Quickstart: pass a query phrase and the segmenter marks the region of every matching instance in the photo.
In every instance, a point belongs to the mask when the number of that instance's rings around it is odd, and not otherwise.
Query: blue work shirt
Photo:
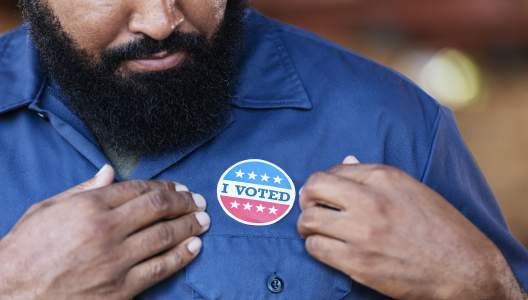
[[[274,163],[285,171],[298,190],[312,173],[338,165],[346,155],[355,154],[363,163],[381,163],[398,167],[439,192],[490,238],[502,251],[522,285],[528,288],[528,255],[520,243],[513,238],[507,227],[492,193],[463,142],[451,112],[437,103],[417,87],[395,72],[303,31],[267,18],[249,9],[246,15],[245,50],[240,56],[240,79],[232,105],[230,122],[213,136],[193,146],[163,155],[142,157],[129,179],[157,179],[178,181],[206,197],[213,226],[204,236],[202,253],[186,268],[138,297],[145,299],[385,299],[385,297],[354,281],[342,273],[320,263],[308,255],[295,226],[300,212],[297,201],[287,216],[270,226],[250,226],[237,221],[225,213],[217,199],[217,184],[224,171],[238,162],[249,159],[260,159]],[[109,160],[81,121],[58,98],[58,92],[40,70],[36,53],[26,25],[0,38],[0,236],[4,236],[30,206],[88,179]],[[282,286],[268,284],[274,276],[281,279]]]

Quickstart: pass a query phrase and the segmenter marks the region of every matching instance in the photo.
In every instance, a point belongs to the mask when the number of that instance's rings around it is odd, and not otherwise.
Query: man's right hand
[[[91,180],[33,206],[24,215],[13,228],[0,242],[0,299],[131,299],[149,287],[177,272],[194,259],[201,249],[201,241],[197,236],[209,229],[210,219],[204,211],[206,204],[202,196],[188,192],[184,186],[165,181],[129,181],[113,184],[114,170],[107,165]]]

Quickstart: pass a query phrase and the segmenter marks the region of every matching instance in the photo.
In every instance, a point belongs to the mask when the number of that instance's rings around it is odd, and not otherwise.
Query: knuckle
[[[393,208],[393,204],[387,197],[382,194],[375,192],[370,192],[365,195],[371,200],[366,202],[366,208],[369,214],[373,215],[379,221],[387,220],[392,212]]]
[[[161,180],[155,180],[157,181],[152,181],[159,185],[161,189],[169,191],[175,191],[175,184],[173,182]]]
[[[98,277],[99,282],[99,294],[106,296],[114,295],[121,290],[124,285],[124,279],[122,275],[114,272],[106,271],[101,271]]]
[[[80,208],[85,214],[88,214],[99,211],[104,208],[106,208],[106,207],[103,195],[97,194],[92,194],[88,196],[82,195],[78,196],[77,200],[79,200],[75,202],[76,207]]]
[[[51,206],[57,203],[56,202],[54,199],[48,199],[50,200],[46,200],[40,203],[35,207],[38,209],[43,209]]]
[[[181,209],[185,212],[190,212],[194,210],[195,210],[195,205],[192,196],[193,195],[189,192],[179,192],[177,193],[178,197],[178,203],[182,204],[181,205]]]
[[[340,164],[342,165],[337,165],[331,168],[329,172],[335,174],[342,174],[347,172],[348,169],[349,171],[350,165],[344,165]]]
[[[402,172],[398,169],[390,166],[385,166],[385,171],[387,178],[392,179],[399,177]]]
[[[142,180],[130,180],[132,181],[127,181],[122,183],[118,185],[118,189],[119,188],[123,190],[132,190],[135,196],[137,197],[151,190],[151,187],[146,181]]]
[[[382,240],[389,234],[391,230],[391,226],[387,222],[381,221],[377,221],[376,224],[371,224],[371,225],[364,227],[362,240],[369,243],[374,244],[378,241]]]
[[[83,231],[82,229],[83,235],[84,235],[89,239],[90,239],[99,235],[100,233],[100,227],[97,223],[90,220],[91,221],[86,221],[83,225]]]
[[[83,182],[79,184],[71,190],[77,192],[81,192],[87,190],[92,186],[93,182],[93,180],[88,180],[90,181]]]
[[[157,238],[159,243],[163,245],[169,245],[173,243],[174,239],[174,234],[173,230],[169,224],[165,223],[161,223],[157,231]]]
[[[157,214],[162,214],[169,209],[171,205],[170,201],[164,192],[159,190],[155,190],[155,191],[150,192],[147,197],[147,198],[152,210]]]
[[[32,213],[42,208],[44,202],[40,202],[42,203],[37,203],[30,206],[28,210],[25,212],[28,214]]]
[[[384,165],[380,164],[377,164],[372,166],[371,172],[372,176],[382,180],[388,180],[396,178],[398,178],[402,172],[398,169],[391,166]]]
[[[313,211],[309,209],[302,213],[300,218],[299,219],[298,226],[300,230],[305,231],[309,231],[314,229],[318,227],[318,219],[316,215]]]
[[[177,269],[181,268],[186,265],[186,260],[184,256],[180,252],[182,251],[175,251],[171,258],[172,261],[171,262]]]
[[[123,278],[123,268],[118,267],[118,263],[116,263],[119,259],[118,253],[112,253],[116,251],[109,251],[111,253],[103,258],[99,259],[100,261],[100,265],[98,275],[99,279],[109,285],[114,286],[118,286],[122,282]]]
[[[145,280],[151,280],[158,281],[164,278],[167,273],[168,268],[166,264],[162,261],[156,261],[152,263],[152,265],[144,275]]]
[[[310,192],[311,191],[318,188],[325,183],[328,176],[325,172],[324,172],[319,171],[311,175],[308,180],[303,189],[303,193],[306,191]]]
[[[371,170],[375,171],[376,170],[382,171],[386,169],[387,169],[387,165],[382,164],[380,163],[376,163],[378,164],[374,164],[370,165],[371,169]]]
[[[201,231],[201,226],[199,226],[194,216],[190,218],[186,218],[184,223],[185,229],[187,236],[191,236]]]
[[[85,230],[85,234],[90,238],[98,238],[108,236],[117,226],[116,222],[110,218],[102,217],[95,218],[91,218],[86,221]]]
[[[389,177],[388,171],[387,167],[383,165],[377,164],[378,165],[373,165],[371,169],[371,177],[376,180],[382,181],[386,181]]]
[[[306,250],[311,254],[316,254],[322,251],[321,239],[317,236],[311,236],[306,238],[305,244]]]

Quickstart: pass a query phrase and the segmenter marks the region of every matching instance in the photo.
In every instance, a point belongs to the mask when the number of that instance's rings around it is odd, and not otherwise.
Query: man
[[[451,114],[406,80],[384,68],[300,30],[267,19],[236,0],[149,0],[24,0],[20,2],[28,24],[0,38],[0,236],[0,294],[2,299],[347,299],[522,299],[522,288],[528,287],[528,254],[510,234],[491,193],[461,139]],[[389,164],[410,174],[388,167],[371,163]],[[435,189],[437,194],[411,177]]]

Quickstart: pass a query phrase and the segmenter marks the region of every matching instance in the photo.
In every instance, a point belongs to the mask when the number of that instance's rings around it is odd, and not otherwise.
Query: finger
[[[161,220],[176,218],[194,212],[205,210],[206,206],[205,198],[201,195],[187,192],[178,192],[167,190],[161,190],[159,189],[148,192],[114,209],[111,213],[117,218],[122,219],[121,225],[124,234],[128,235],[143,227]]]
[[[209,229],[210,223],[210,218],[206,212],[199,212],[190,214],[177,219],[158,223],[134,234],[127,238],[122,245],[126,251],[130,256],[130,261],[134,264],[172,248],[190,237],[200,235]]]
[[[358,249],[352,245],[333,238],[321,235],[311,235],[305,239],[305,247],[307,252],[313,257],[319,261],[350,276],[355,281],[365,285],[368,281],[366,277],[367,272],[364,270],[368,270],[374,265],[373,261],[376,257],[362,255],[361,251],[355,249]]]
[[[329,173],[341,176],[360,184],[371,186],[375,185],[377,188],[381,182],[382,183],[392,179],[399,178],[403,175],[409,177],[403,172],[393,167],[388,166],[379,164],[356,164],[354,165],[338,165],[334,167],[328,171]]]
[[[98,172],[95,176],[88,180],[76,186],[75,186],[60,194],[58,194],[56,198],[61,199],[67,199],[73,195],[78,193],[92,190],[104,187],[109,185],[113,183],[115,176],[115,172],[112,166],[105,164]]]
[[[202,247],[202,243],[200,239],[196,237],[193,237],[188,239],[174,248],[161,255],[157,256],[137,265],[130,269],[125,279],[124,290],[127,298],[133,298],[148,288],[163,280],[177,272],[183,268],[197,256]]]
[[[343,234],[345,232],[343,223],[344,217],[343,212],[330,209],[318,206],[308,208],[301,213],[297,223],[297,229],[299,233],[303,238],[313,234],[320,234],[339,239],[344,239]],[[350,228],[346,229],[350,231]]]
[[[347,165],[353,165],[358,164],[361,162],[355,157],[356,156],[350,155],[346,157],[345,158],[342,163],[342,164]],[[299,194],[302,193],[302,186],[299,191]]]
[[[321,205],[338,209],[343,210],[349,206],[351,201],[360,201],[367,196],[368,192],[365,187],[353,181],[341,176],[325,172],[318,172],[311,176],[303,187],[299,202],[302,210],[318,205]]]
[[[347,270],[343,270],[343,265],[347,257],[347,252],[350,251],[348,244],[342,241],[325,236],[321,235],[311,235],[306,238],[305,243],[305,247],[307,252],[313,257],[323,263],[348,274]]]
[[[109,164],[105,164],[98,172],[94,177],[55,196],[35,204],[31,206],[17,222],[17,224],[20,224],[37,211],[41,209],[52,205],[58,201],[62,199],[69,199],[73,195],[81,192],[95,189],[109,185],[113,182],[115,174],[113,169]]]
[[[163,191],[176,191],[176,189],[182,189],[182,187],[177,183],[169,181],[148,180],[133,180],[131,181],[127,181],[121,182],[95,190],[90,192],[93,198],[105,205],[110,209],[115,208],[143,195],[156,190]]]
[[[352,165],[359,164],[360,162],[355,156],[351,155],[349,155],[343,160],[342,164],[348,165]]]

